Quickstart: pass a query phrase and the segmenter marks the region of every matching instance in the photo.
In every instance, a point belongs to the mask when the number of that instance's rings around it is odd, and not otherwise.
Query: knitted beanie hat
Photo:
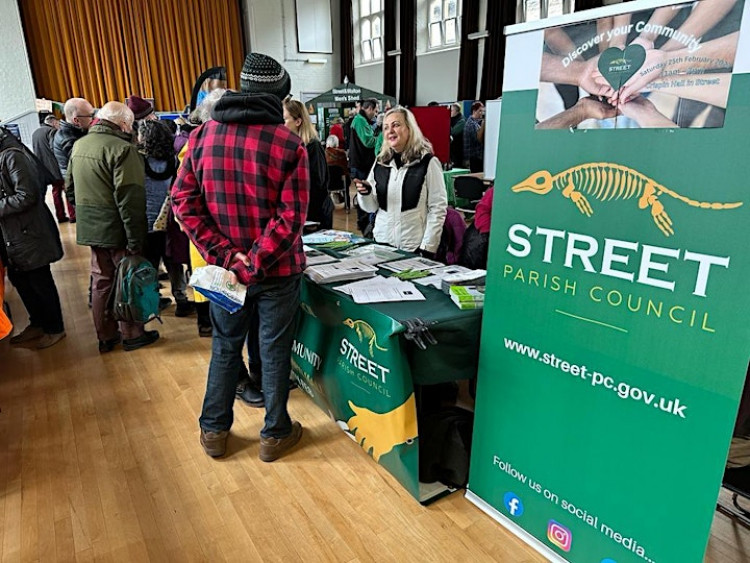
[[[143,119],[154,111],[153,105],[148,101],[140,97],[133,95],[126,99],[126,106],[134,113],[136,121]]]
[[[249,53],[244,62],[240,77],[241,91],[245,93],[265,93],[272,94],[282,100],[288,95],[291,89],[291,80],[289,74],[275,59],[260,53]]]

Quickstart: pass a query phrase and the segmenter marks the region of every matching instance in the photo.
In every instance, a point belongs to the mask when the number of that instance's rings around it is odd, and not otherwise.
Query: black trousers
[[[483,158],[474,158],[473,156],[470,160],[470,173],[484,172]]]
[[[8,268],[8,278],[17,290],[22,301],[28,312],[30,320],[30,325],[42,328],[45,333],[52,334],[64,332],[64,326],[59,295],[49,265],[27,271],[20,271],[13,268]]]

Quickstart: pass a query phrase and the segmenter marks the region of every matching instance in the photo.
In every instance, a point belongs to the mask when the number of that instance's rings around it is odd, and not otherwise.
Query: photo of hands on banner
[[[705,0],[599,19],[593,22],[546,29],[536,114],[536,129],[601,128],[708,128],[723,127],[738,41],[740,21],[745,0]]]

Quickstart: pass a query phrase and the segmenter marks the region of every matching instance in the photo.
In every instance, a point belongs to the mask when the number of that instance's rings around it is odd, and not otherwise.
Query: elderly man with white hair
[[[87,133],[95,116],[95,110],[90,102],[82,98],[70,98],[64,105],[65,120],[60,122],[58,130],[54,137],[52,146],[54,154],[58,164],[62,178],[65,178],[73,144]]]
[[[75,191],[68,194],[74,197],[77,211],[77,244],[91,247],[92,311],[101,353],[109,352],[121,341],[125,350],[130,351],[155,342],[159,337],[158,331],[145,331],[142,323],[119,322],[119,328],[107,308],[114,281],[117,264],[125,255],[141,253],[146,240],[147,228],[143,162],[132,140],[134,114],[126,105],[119,102],[109,102],[102,107],[97,116],[99,121],[89,129],[89,134],[75,143],[70,160],[66,188],[75,185]]]

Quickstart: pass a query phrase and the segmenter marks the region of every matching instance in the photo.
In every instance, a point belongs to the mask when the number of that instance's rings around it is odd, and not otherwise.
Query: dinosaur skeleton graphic
[[[576,205],[580,212],[589,217],[594,213],[586,195],[600,201],[637,198],[639,210],[649,208],[655,224],[665,236],[673,235],[674,231],[671,220],[659,198],[663,193],[691,206],[706,209],[720,210],[740,207],[743,202],[721,203],[703,202],[691,199],[671,190],[638,171],[625,166],[613,163],[599,162],[601,163],[586,163],[572,167],[553,176],[548,170],[541,170],[536,172],[520,183],[511,188],[513,192],[531,191],[536,194],[545,195],[555,188]]]

